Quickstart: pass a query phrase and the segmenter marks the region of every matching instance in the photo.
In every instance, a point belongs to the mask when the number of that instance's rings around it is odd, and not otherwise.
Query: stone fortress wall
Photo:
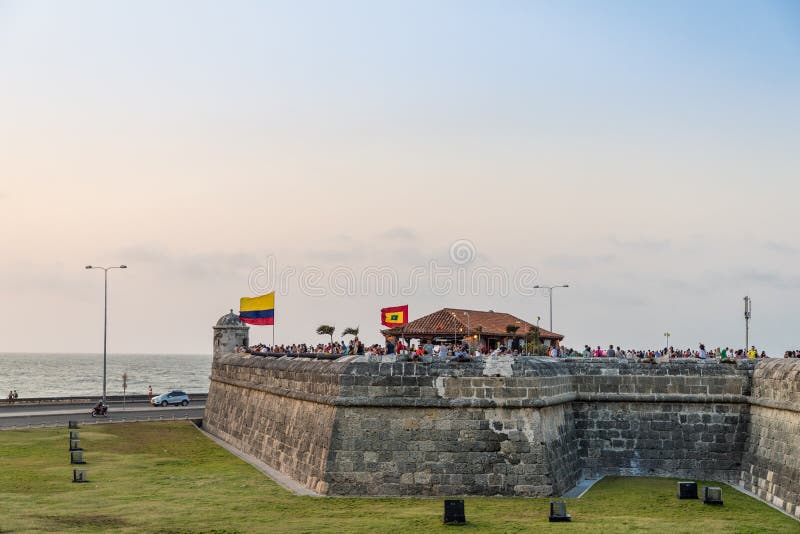
[[[465,363],[349,363],[215,353],[204,423],[205,429],[319,493],[331,495],[560,495],[582,478],[604,475],[647,475],[713,479],[738,484],[800,518],[800,360],[741,361],[734,365],[711,362],[682,361],[656,364],[599,359],[558,360],[532,357]]]
[[[743,452],[739,484],[764,500],[800,517],[800,360],[771,360],[759,362],[753,374],[751,395],[749,401],[747,436]]]

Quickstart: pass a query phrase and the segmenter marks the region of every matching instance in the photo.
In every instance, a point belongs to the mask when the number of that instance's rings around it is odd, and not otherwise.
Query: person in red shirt
[[[149,386],[148,389],[149,400],[151,401],[153,396],[153,393],[152,386]]]

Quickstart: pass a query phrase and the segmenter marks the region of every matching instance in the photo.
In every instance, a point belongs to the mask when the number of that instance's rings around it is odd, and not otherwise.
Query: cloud
[[[607,239],[612,245],[625,250],[634,251],[654,253],[668,250],[672,245],[670,240],[666,239],[650,238],[642,237],[632,240],[622,240],[614,236],[612,236]]]
[[[152,263],[165,262],[170,260],[169,254],[161,247],[157,245],[137,245],[123,248],[118,251],[119,257],[130,264],[143,263]]]
[[[689,281],[684,280],[669,279],[664,282],[665,287],[683,290],[694,293],[714,293],[718,291],[735,289],[745,291],[757,288],[767,288],[781,290],[791,290],[800,289],[800,276],[781,273],[777,271],[754,268],[740,268],[727,271],[708,271],[697,277],[690,277]]]
[[[747,269],[735,273],[735,279],[744,284],[754,284],[783,290],[788,289],[796,289],[800,288],[800,277],[795,275],[786,275],[773,271],[767,271],[755,269]]]
[[[702,286],[690,283],[683,279],[677,279],[669,278],[663,280],[662,284],[666,289],[682,291],[689,292],[695,292],[702,288]]]
[[[380,237],[385,239],[408,240],[415,240],[419,237],[415,230],[405,227],[395,227],[387,230],[378,235]]]
[[[153,267],[160,272],[195,279],[204,279],[246,274],[261,264],[260,260],[256,255],[237,252],[219,252],[183,253],[173,254],[168,252],[161,246],[156,244],[150,245],[145,244],[122,248],[117,252],[119,260],[134,270],[137,265]]]
[[[762,246],[767,250],[781,254],[788,255],[795,255],[800,253],[800,249],[796,247],[782,243],[774,241],[768,241]]]
[[[0,266],[0,289],[5,295],[16,294],[22,295],[35,294],[49,295],[58,294],[80,299],[93,282],[90,277],[85,276],[83,265],[67,265],[59,262],[46,265],[38,265],[29,263],[20,262],[13,264],[7,264]]]
[[[610,264],[616,260],[616,256],[612,254],[582,255],[569,254],[558,254],[544,258],[543,263],[548,266],[557,268],[572,269],[577,269],[584,268],[599,264]]]
[[[313,248],[306,253],[306,257],[313,262],[334,263],[340,263],[349,264],[365,257],[366,252],[365,247],[348,245],[340,248],[331,248],[327,249]]]

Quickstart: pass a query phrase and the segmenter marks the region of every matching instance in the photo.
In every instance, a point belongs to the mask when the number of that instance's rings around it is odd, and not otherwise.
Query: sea
[[[4,399],[10,390],[16,390],[20,398],[102,395],[103,354],[6,353],[0,353],[0,394]],[[123,395],[123,373],[127,374],[127,394],[146,394],[150,385],[155,395],[179,388],[189,393],[204,393],[208,392],[212,355],[140,354],[107,354],[107,395]]]

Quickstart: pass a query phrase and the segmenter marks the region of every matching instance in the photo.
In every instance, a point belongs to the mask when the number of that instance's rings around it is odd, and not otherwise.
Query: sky
[[[109,273],[109,351],[123,353],[211,353],[212,325],[242,298],[277,289],[275,342],[321,342],[316,325],[359,326],[365,342],[380,342],[380,307],[409,304],[412,319],[444,307],[505,311],[549,327],[549,296],[531,285],[570,284],[553,292],[553,327],[569,346],[598,345],[649,348],[669,343],[682,347],[744,346],[743,296],[752,297],[751,343],[775,356],[799,347],[800,241],[797,228],[800,163],[800,7],[793,1],[557,2],[510,1],[82,2],[0,2],[0,352],[98,352],[102,351],[103,272],[84,270],[85,264],[129,266]],[[272,328],[252,327],[251,341],[272,342]]]

